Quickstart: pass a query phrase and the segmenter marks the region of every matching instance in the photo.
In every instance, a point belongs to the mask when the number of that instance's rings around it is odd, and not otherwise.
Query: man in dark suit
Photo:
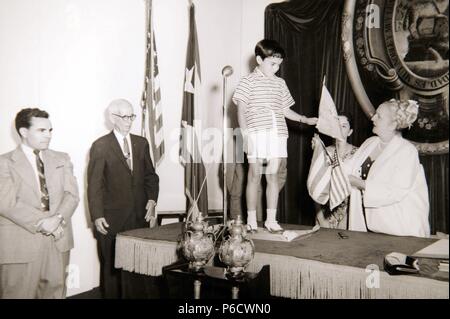
[[[148,143],[146,139],[129,133],[134,119],[133,108],[129,102],[123,99],[119,99],[111,102],[107,109],[108,117],[114,127],[113,131],[95,141],[91,148],[88,169],[88,200],[91,217],[95,225],[95,235],[97,240],[101,269],[100,285],[105,298],[121,298],[120,270],[114,268],[115,248],[115,238],[117,233],[131,229],[149,227],[148,223],[154,212],[159,192],[159,179],[154,169],[150,156]]]
[[[16,129],[21,139],[21,144],[14,150],[0,156],[0,298],[64,298],[66,293],[65,280],[70,251],[74,247],[72,231],[71,217],[77,207],[79,200],[77,181],[73,173],[73,166],[67,154],[48,149],[52,134],[52,127],[48,113],[36,108],[25,108],[16,115],[15,123]]]

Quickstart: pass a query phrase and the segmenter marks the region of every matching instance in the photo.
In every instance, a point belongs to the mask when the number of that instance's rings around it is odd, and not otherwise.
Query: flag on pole
[[[195,96],[196,74],[200,83],[200,65],[198,45],[195,17],[194,4],[191,3],[189,13],[190,27],[186,62],[184,91],[182,115],[181,127],[180,158],[185,170],[185,182],[186,208],[188,219],[194,220],[200,211],[205,217],[208,213],[207,183],[205,167],[202,160],[200,150],[199,143],[194,125],[195,121]]]
[[[330,211],[338,206],[350,195],[351,187],[347,176],[343,171],[337,149],[335,148],[334,152],[331,156],[317,133],[313,136],[314,150],[310,169],[307,180],[307,185],[308,191],[312,199],[318,203],[324,205],[329,202]]]
[[[343,172],[338,153],[335,147],[332,161],[332,165],[330,187],[330,194],[329,205],[331,210],[338,206],[349,196],[351,192],[351,187],[347,175]]]
[[[142,112],[142,121],[141,136],[148,137],[151,150],[151,155],[155,166],[159,165],[164,157],[165,149],[163,127],[163,122],[161,96],[159,78],[158,61],[157,56],[155,36],[153,27],[152,4],[152,0],[147,0],[147,35],[145,79],[141,102]],[[146,120],[145,116],[148,112],[148,119]]]
[[[311,165],[307,180],[307,187],[309,194],[314,201],[318,203],[323,205],[327,203],[329,199],[330,190],[331,170],[331,162],[324,145],[318,134],[315,134],[313,138],[313,143],[314,147],[313,156],[311,161]]]
[[[316,127],[319,132],[332,137],[339,140],[344,141],[346,140],[342,133],[335,104],[330,94],[325,85],[325,76],[324,78],[319,106],[319,112],[318,121]]]

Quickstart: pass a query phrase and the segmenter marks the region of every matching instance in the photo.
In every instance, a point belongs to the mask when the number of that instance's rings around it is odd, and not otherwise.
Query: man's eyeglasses
[[[136,117],[136,115],[135,114],[129,115],[131,116],[125,115],[120,115],[113,113],[112,114],[114,115],[121,118],[122,120],[133,121]]]

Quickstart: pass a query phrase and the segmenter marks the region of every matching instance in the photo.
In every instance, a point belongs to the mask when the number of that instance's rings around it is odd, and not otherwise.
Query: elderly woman
[[[428,189],[423,168],[419,161],[418,152],[412,144],[403,138],[400,131],[405,128],[410,127],[417,117],[418,111],[418,104],[414,101],[400,101],[392,99],[380,105],[372,119],[373,125],[373,132],[377,135],[366,140],[354,155],[352,159],[352,174],[348,177],[353,188],[350,198],[349,223],[349,229],[359,231],[370,231],[401,236],[429,237],[430,233],[428,217],[429,211]]]

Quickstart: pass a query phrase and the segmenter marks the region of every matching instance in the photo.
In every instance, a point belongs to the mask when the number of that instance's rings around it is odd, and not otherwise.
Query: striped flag
[[[349,196],[351,192],[351,187],[347,175],[343,172],[338,153],[336,148],[335,148],[332,161],[332,165],[330,187],[330,194],[329,205],[331,210],[338,206]]]
[[[351,188],[347,175],[343,172],[336,147],[332,156],[330,156],[318,134],[315,134],[313,138],[314,146],[313,156],[307,182],[308,191],[312,199],[318,203],[324,205],[329,202],[330,211],[331,210],[338,206],[350,195]]]
[[[322,205],[326,204],[329,199],[329,195],[331,174],[331,169],[330,160],[325,147],[323,143],[318,134],[314,134],[313,141],[314,148],[312,160],[310,169],[307,180],[307,186],[309,194],[314,201]]]
[[[142,113],[142,124],[141,135],[145,137],[148,136],[153,162],[157,167],[160,164],[164,156],[165,151],[163,127],[163,123],[161,97],[159,78],[158,62],[156,50],[156,42],[153,28],[152,9],[152,0],[148,0],[147,3],[147,29],[146,66],[144,88],[141,101]],[[145,116],[148,111],[148,119],[146,120]]]
[[[181,127],[180,159],[185,169],[185,185],[187,220],[195,220],[200,211],[205,217],[208,213],[207,183],[205,167],[202,161],[199,144],[194,125],[195,121],[195,90],[196,74],[200,82],[200,65],[195,16],[194,5],[191,3],[189,13],[190,25],[185,74],[184,94],[183,103]]]

